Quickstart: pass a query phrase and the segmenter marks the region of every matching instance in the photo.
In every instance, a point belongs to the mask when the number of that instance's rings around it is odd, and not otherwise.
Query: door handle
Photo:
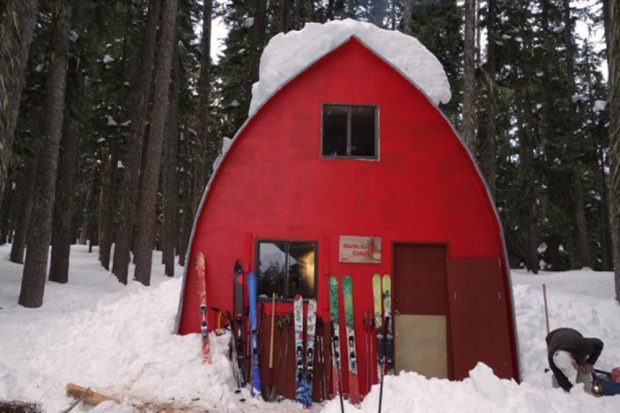
[[[398,309],[394,309],[394,314],[396,315],[400,315],[400,311]]]

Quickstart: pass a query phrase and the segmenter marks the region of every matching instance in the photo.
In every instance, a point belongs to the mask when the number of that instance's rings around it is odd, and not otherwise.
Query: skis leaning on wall
[[[236,355],[236,360],[231,360],[232,363],[237,363],[240,374],[240,386],[245,386],[245,368],[244,345],[243,335],[244,331],[243,326],[243,299],[244,277],[243,269],[239,260],[237,260],[234,265],[233,280],[233,309],[234,317],[231,321],[231,332],[233,336],[231,339],[235,341]]]
[[[312,405],[313,370],[315,346],[316,326],[316,310],[317,304],[315,299],[308,300],[308,305],[306,329],[306,368],[304,384],[304,390],[302,402],[306,408]]]
[[[389,274],[384,274],[382,281],[384,311],[385,335],[385,354],[387,373],[393,375],[394,373],[394,357],[393,334],[393,326],[391,308],[391,299],[392,295],[391,284],[391,278]]]
[[[352,278],[348,275],[343,277],[342,283],[346,330],[347,336],[348,361],[349,373],[349,398],[352,404],[356,404],[360,402],[359,381],[357,365],[357,357],[355,336],[354,315],[352,283]]]
[[[372,278],[373,299],[374,307],[374,323],[376,335],[376,346],[377,358],[376,362],[377,366],[377,380],[381,382],[384,372],[384,347],[383,326],[382,321],[383,317],[382,306],[383,299],[382,294],[382,287],[381,276],[378,274],[374,274]]]
[[[334,276],[329,276],[329,290],[330,325],[331,345],[332,367],[332,381],[331,396],[334,397],[338,394],[340,399],[341,412],[344,413],[344,408],[341,384],[341,365],[340,350],[339,327],[339,311],[338,288],[338,279]]]
[[[297,294],[294,298],[294,321],[295,343],[296,372],[295,377],[295,400],[303,404],[304,400],[304,392],[305,388],[304,383],[303,348],[303,300],[301,295]]]
[[[249,323],[251,346],[251,395],[262,400],[260,378],[259,361],[258,357],[259,353],[258,344],[258,331],[257,308],[257,291],[256,278],[253,272],[249,272],[247,280],[248,288],[249,314]]]
[[[208,333],[207,310],[206,276],[206,266],[204,254],[200,251],[194,265],[197,279],[199,299],[200,320],[201,320],[200,328],[201,336],[202,350],[203,362],[207,363],[211,362],[210,346]]]

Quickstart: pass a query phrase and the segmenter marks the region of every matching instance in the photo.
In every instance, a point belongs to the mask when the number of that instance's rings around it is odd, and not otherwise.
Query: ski
[[[378,274],[374,274],[372,278],[373,299],[374,305],[374,324],[376,335],[377,368],[377,380],[380,381],[384,373],[383,362],[384,355],[383,353],[384,347],[383,342],[382,313],[382,295],[381,276]]]
[[[312,405],[312,393],[314,356],[315,350],[316,322],[316,308],[317,304],[315,299],[309,299],[308,304],[306,330],[306,368],[304,384],[304,393],[303,402],[304,406],[309,407]]]
[[[366,357],[365,363],[366,367],[365,384],[366,392],[369,392],[372,384],[372,367],[373,363],[372,354],[372,330],[374,322],[374,313],[370,311],[365,311],[363,320],[364,334],[365,353]]]
[[[233,298],[234,324],[231,319],[231,325],[234,325],[232,332],[233,337],[237,351],[236,358],[233,362],[238,364],[238,368],[241,373],[241,386],[245,386],[245,359],[244,355],[243,328],[243,298],[244,276],[243,270],[240,261],[238,260],[234,264],[233,283]]]
[[[249,272],[247,280],[248,286],[249,315],[251,346],[251,395],[262,400],[261,389],[259,364],[258,333],[257,306],[257,291],[256,278],[253,272]]]
[[[294,298],[294,320],[295,342],[296,371],[295,380],[295,400],[303,404],[304,400],[304,390],[305,392],[304,379],[303,352],[303,300],[301,295],[297,294]]]
[[[384,307],[385,329],[385,358],[386,360],[387,374],[394,374],[393,339],[393,322],[391,314],[391,278],[389,274],[385,274],[382,279],[383,301]]]
[[[341,372],[340,346],[339,333],[338,280],[335,276],[329,276],[329,290],[330,324],[332,367],[332,379],[331,396],[334,397],[338,394],[340,399],[341,412],[344,413],[344,408],[341,385]]]
[[[325,400],[327,396],[326,381],[325,372],[326,374],[325,359],[324,336],[324,325],[323,321],[321,317],[317,317],[316,324],[316,330],[317,364],[319,369],[321,373],[318,377],[319,394],[319,398],[321,401]]]
[[[208,333],[207,310],[206,281],[205,266],[206,268],[204,254],[200,251],[196,260],[195,268],[198,286],[200,318],[201,322],[200,326],[202,349],[203,362],[207,363],[211,363],[210,346]]]
[[[351,403],[355,404],[359,403],[360,394],[359,393],[359,382],[357,364],[357,357],[355,335],[354,314],[352,284],[352,280],[350,275],[344,276],[342,281],[343,297],[345,316],[345,321],[347,337],[348,358],[349,376],[349,398]]]
[[[236,341],[232,330],[233,326],[233,318],[229,311],[226,311],[226,318],[228,319],[229,325],[231,328],[231,336],[229,345],[230,351],[230,358],[232,366],[233,373],[233,377],[235,381],[237,388],[240,389],[244,384],[244,380],[241,371],[237,362],[238,354],[237,350]]]

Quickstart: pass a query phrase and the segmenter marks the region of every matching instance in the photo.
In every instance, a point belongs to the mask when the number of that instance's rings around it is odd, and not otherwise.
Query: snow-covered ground
[[[180,337],[172,333],[181,285],[179,276],[171,279],[162,274],[161,255],[154,256],[152,287],[144,287],[134,281],[125,287],[98,264],[96,251],[89,254],[85,246],[73,246],[69,285],[47,283],[43,308],[27,309],[17,305],[22,267],[8,261],[10,246],[0,246],[0,400],[21,400],[39,402],[47,412],[58,412],[69,407],[72,400],[65,396],[65,384],[73,382],[125,400],[121,407],[108,401],[91,410],[79,404],[73,412],[135,412],[134,406],[166,406],[175,411],[241,412],[245,411],[270,412],[304,411],[293,402],[261,403],[254,400],[247,393],[235,394],[226,353],[226,337],[214,337],[214,363],[206,366],[200,362],[200,340],[197,334]],[[551,328],[569,326],[604,340],[605,348],[597,366],[606,370],[620,364],[620,308],[613,299],[613,274],[585,270],[534,276],[518,271],[512,272],[523,380],[522,384],[498,379],[487,366],[480,364],[470,374],[470,378],[460,382],[424,378],[412,372],[385,378],[383,412],[590,412],[620,412],[620,396],[595,398],[576,388],[569,394],[550,386],[550,376],[546,374],[545,327],[541,283],[547,284]],[[377,412],[378,385],[359,407],[344,404],[347,412]],[[314,407],[311,411],[331,413],[340,412],[339,401],[334,400]]]

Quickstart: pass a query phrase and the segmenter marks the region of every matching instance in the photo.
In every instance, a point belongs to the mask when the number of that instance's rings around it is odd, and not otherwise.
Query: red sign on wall
[[[339,262],[352,263],[360,263],[381,264],[381,237],[350,236],[340,236],[339,243]]]

